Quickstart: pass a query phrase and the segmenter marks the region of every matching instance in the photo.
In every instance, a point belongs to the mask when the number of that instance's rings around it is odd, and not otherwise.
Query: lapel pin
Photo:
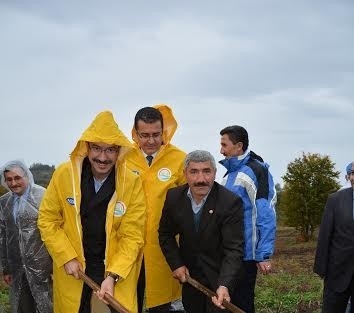
[[[209,210],[209,214],[213,214],[214,211],[213,210]]]

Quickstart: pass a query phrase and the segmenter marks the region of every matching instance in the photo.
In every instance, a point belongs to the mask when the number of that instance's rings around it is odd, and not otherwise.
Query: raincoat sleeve
[[[113,221],[113,231],[111,232],[108,257],[107,271],[118,274],[121,278],[126,278],[130,272],[133,266],[137,261],[144,245],[144,239],[146,215],[145,200],[142,184],[140,177],[135,174],[131,173],[131,182],[126,185],[125,190],[124,201],[127,206],[126,211],[119,225],[115,225],[115,221]]]
[[[43,240],[53,260],[57,267],[61,267],[66,263],[71,260],[78,257],[78,254],[74,248],[72,242],[69,240],[67,232],[77,234],[78,230],[77,224],[76,211],[73,205],[70,210],[64,210],[64,204],[61,198],[61,194],[66,187],[61,188],[59,187],[65,183],[65,179],[60,185],[61,168],[58,168],[54,173],[40,206],[38,220],[38,226]],[[76,238],[81,238],[77,235],[69,237]]]
[[[7,244],[6,231],[6,227],[3,213],[3,209],[4,209],[0,203],[0,249],[0,250],[2,266],[3,270],[3,274],[5,275],[9,273],[9,267],[7,255]]]

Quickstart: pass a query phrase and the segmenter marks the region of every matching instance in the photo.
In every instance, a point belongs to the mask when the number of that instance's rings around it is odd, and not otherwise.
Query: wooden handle
[[[132,313],[127,309],[121,304],[113,297],[110,294],[106,293],[105,292],[104,298],[109,304],[109,305],[117,311],[121,313]],[[100,290],[100,286],[94,281],[84,273],[81,271],[79,271],[79,276],[92,290],[96,292],[96,291]]]
[[[211,298],[211,297],[216,296],[217,298],[217,294],[200,283],[194,279],[189,276],[186,276],[186,281],[191,285],[203,293],[207,296]],[[238,307],[230,302],[229,302],[224,299],[222,305],[228,310],[233,313],[247,313]]]

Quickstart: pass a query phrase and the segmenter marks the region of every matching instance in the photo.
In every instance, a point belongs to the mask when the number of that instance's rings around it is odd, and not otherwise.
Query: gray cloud
[[[57,165],[66,159],[79,136],[99,111],[109,109],[114,112],[121,127],[129,136],[134,114],[140,107],[161,102],[170,103],[180,124],[174,142],[187,151],[199,148],[208,149],[219,159],[219,130],[227,125],[238,124],[245,126],[250,133],[251,147],[269,162],[278,183],[285,172],[287,164],[304,151],[330,155],[339,170],[343,171],[345,164],[354,159],[351,146],[353,130],[354,100],[353,86],[354,80],[353,37],[354,3],[350,1],[239,1],[196,1],[192,3],[177,1],[113,1],[95,2],[44,1],[28,2],[10,0],[0,2],[0,67],[2,132],[4,148],[0,156],[0,164],[18,156],[29,163],[38,162]]]

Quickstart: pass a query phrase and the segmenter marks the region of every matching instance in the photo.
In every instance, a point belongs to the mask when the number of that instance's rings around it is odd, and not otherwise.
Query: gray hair
[[[5,172],[11,171],[12,169],[16,168],[20,168],[23,172],[25,177],[27,177],[31,186],[35,183],[34,182],[33,176],[31,172],[24,162],[20,160],[14,160],[7,162],[5,165],[0,168],[0,175],[1,185],[5,187],[8,190],[10,190],[5,180]]]
[[[184,169],[185,169],[189,166],[190,162],[205,162],[210,161],[211,165],[214,170],[216,170],[216,163],[214,158],[210,152],[203,150],[196,150],[187,154],[184,161]]]

